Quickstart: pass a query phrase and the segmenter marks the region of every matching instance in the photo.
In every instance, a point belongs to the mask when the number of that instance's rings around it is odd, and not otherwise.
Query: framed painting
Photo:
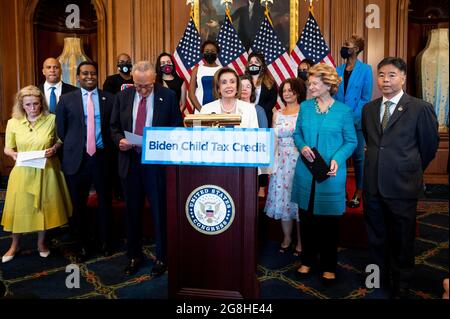
[[[265,7],[261,5],[260,0],[234,0],[230,7],[230,13],[233,24],[243,44],[248,51],[255,35],[258,31],[261,23],[264,18]],[[298,38],[298,18],[299,0],[273,0],[273,4],[269,4],[270,14],[274,28],[280,40],[285,47],[292,49],[295,45]],[[194,19],[203,40],[215,40],[225,15],[225,5],[221,5],[221,0],[194,0]]]

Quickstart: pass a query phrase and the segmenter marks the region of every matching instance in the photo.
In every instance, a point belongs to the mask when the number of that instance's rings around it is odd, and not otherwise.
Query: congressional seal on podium
[[[217,235],[227,230],[231,225],[234,219],[235,213],[235,207],[233,199],[226,190],[216,185],[204,185],[197,188],[191,192],[186,201],[186,216],[189,222],[194,229],[206,235]]]

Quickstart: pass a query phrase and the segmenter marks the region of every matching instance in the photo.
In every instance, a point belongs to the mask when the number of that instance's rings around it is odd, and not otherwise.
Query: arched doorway
[[[73,37],[80,38],[82,46],[87,57],[95,61],[98,61],[98,48],[97,21],[96,10],[90,0],[80,0],[76,1],[70,0],[65,0],[56,2],[49,0],[40,0],[36,7],[33,20],[34,30],[34,52],[36,64],[35,65],[35,82],[38,83],[45,81],[41,71],[43,62],[47,57],[57,57],[62,53],[64,45],[64,38],[69,37]],[[72,14],[73,10],[66,9],[73,7],[74,3],[77,11],[76,17],[79,17],[79,27],[71,28],[67,24],[67,17]]]
[[[38,84],[41,79],[42,61],[38,60],[35,47],[37,39],[35,36],[35,15],[42,2],[51,2],[53,7],[57,2],[45,0],[29,0],[23,13],[23,19],[24,23],[18,29],[23,36],[18,38],[20,50],[18,60],[20,66],[19,75],[19,87],[33,83]],[[99,67],[99,83],[103,83],[106,76],[106,11],[102,0],[86,0],[95,10],[95,17],[97,29],[96,31],[97,35],[96,46],[91,49],[95,56],[90,58],[97,60]],[[68,2],[77,5],[86,1],[84,0],[72,0],[61,2],[65,5],[63,9],[58,11],[56,16],[52,19],[60,19],[57,17],[64,17],[64,21],[69,13],[64,12]],[[62,52],[63,42],[65,40],[60,40],[60,49],[56,49],[54,55],[58,56]],[[74,32],[69,32],[69,36],[73,36]]]

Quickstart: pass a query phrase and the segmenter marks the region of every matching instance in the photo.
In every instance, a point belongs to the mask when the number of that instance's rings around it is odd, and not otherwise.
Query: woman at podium
[[[256,110],[253,104],[239,100],[241,92],[241,83],[238,74],[233,69],[225,67],[217,71],[214,76],[213,85],[213,93],[217,100],[204,105],[201,109],[201,114],[237,114],[241,115],[241,124],[237,127],[246,128],[258,128],[258,122]]]

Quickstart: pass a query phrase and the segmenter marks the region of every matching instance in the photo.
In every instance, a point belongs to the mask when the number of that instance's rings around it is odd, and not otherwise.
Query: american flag
[[[281,43],[267,16],[266,16],[261,25],[253,41],[251,48],[252,51],[258,52],[263,54],[265,58],[268,70],[274,78],[278,86],[281,84],[283,80],[290,78],[295,78],[297,75],[297,68],[295,64],[292,60],[286,48]],[[279,108],[283,105],[279,96],[276,107]]]
[[[312,13],[309,11],[309,16],[299,39],[294,49],[291,53],[292,58],[298,66],[304,58],[312,60],[315,63],[325,63],[331,66],[335,67],[335,63],[330,52],[330,50],[325,41],[318,25]]]
[[[178,74],[185,82],[187,90],[189,90],[190,79],[193,68],[198,65],[202,58],[200,50],[202,41],[199,33],[192,18],[191,17],[183,35],[179,43],[178,44],[174,54],[174,58],[176,66],[176,70]],[[188,98],[187,97],[186,106],[186,112],[193,113],[193,108]]]
[[[228,15],[225,15],[225,19],[221,26],[220,30],[217,36],[217,41],[220,51],[219,60],[222,66],[227,66],[233,69],[240,75],[244,73],[248,57],[248,53],[247,53],[232,24]]]

